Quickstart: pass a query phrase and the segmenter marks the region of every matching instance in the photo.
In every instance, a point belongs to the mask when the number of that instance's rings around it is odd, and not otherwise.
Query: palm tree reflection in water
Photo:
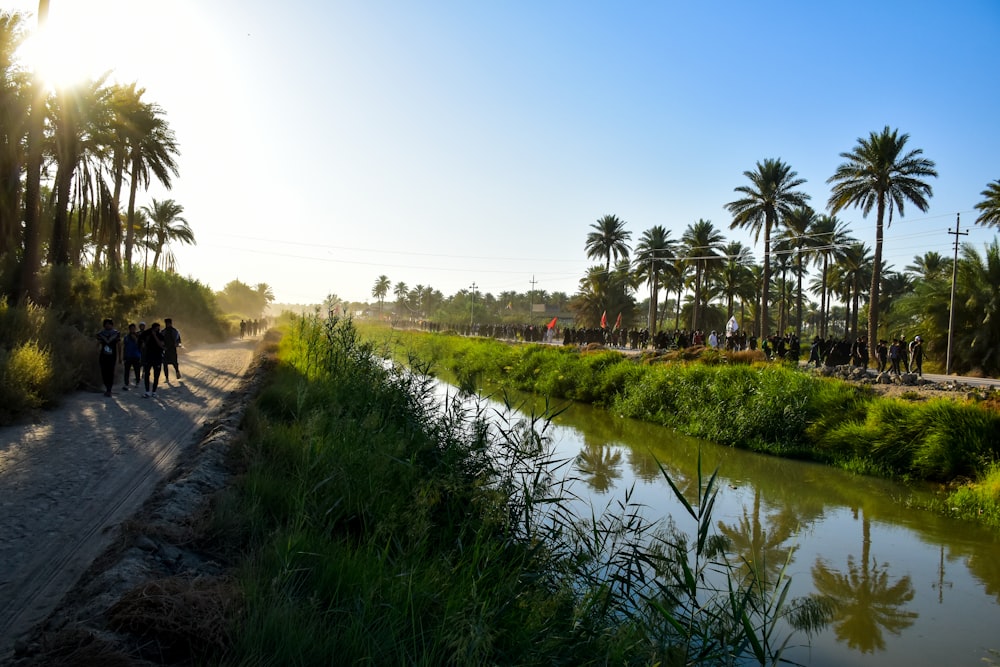
[[[919,614],[903,610],[904,606],[914,598],[914,590],[909,576],[904,576],[894,583],[890,579],[887,562],[880,566],[870,553],[870,521],[862,512],[863,538],[861,563],[849,555],[846,572],[835,571],[819,559],[811,570],[817,593],[832,602],[832,624],[838,640],[863,653],[872,653],[886,649],[883,629],[897,636],[914,623]]]

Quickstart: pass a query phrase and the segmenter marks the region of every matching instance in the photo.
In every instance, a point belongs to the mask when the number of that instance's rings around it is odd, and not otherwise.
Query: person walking
[[[169,365],[174,367],[176,379],[181,380],[181,374],[179,373],[178,356],[177,348],[181,346],[181,338],[178,330],[172,326],[172,318],[165,318],[164,322],[165,326],[162,330],[164,340],[163,361],[163,370],[165,381],[170,383]]]
[[[96,334],[99,347],[99,365],[102,377],[102,381],[105,386],[104,397],[113,396],[111,391],[114,381],[114,374],[119,355],[120,332],[114,328],[113,319],[107,318],[103,320],[103,329]]]
[[[911,366],[914,372],[920,377],[922,377],[922,361],[923,357],[922,340],[921,336],[917,334],[911,344],[911,352],[910,356],[911,360]]]
[[[888,350],[888,354],[890,363],[891,372],[898,376],[900,375],[901,347],[900,341],[894,338]]]
[[[136,325],[133,323],[128,325],[128,332],[123,338],[123,347],[122,358],[124,370],[124,382],[123,391],[129,391],[129,384],[130,370],[134,375],[134,383],[137,388],[140,382],[140,370],[142,363],[140,342],[137,330]]]
[[[159,322],[153,322],[145,336],[144,343],[144,383],[145,389],[144,398],[155,397],[163,362],[164,339]],[[149,379],[152,373],[152,383]]]

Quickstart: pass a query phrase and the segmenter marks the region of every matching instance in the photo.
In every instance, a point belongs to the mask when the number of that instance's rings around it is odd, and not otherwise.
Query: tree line
[[[161,106],[144,99],[146,90],[137,84],[107,83],[108,75],[52,91],[18,59],[18,48],[30,34],[24,14],[0,11],[0,290],[10,302],[58,305],[68,300],[72,270],[89,267],[107,276],[105,290],[109,295],[139,280],[138,267],[172,270],[175,262],[168,245],[174,242],[194,244],[194,235],[183,213],[183,207],[172,199],[137,205],[138,194],[155,182],[169,189],[178,173],[179,144]]]
[[[728,229],[749,229],[756,244],[763,240],[763,260],[756,263],[750,247],[728,239],[710,220],[700,219],[688,225],[677,239],[663,224],[644,230],[633,248],[627,223],[615,215],[605,215],[591,225],[583,246],[587,257],[601,262],[587,270],[572,297],[540,291],[481,295],[481,316],[496,321],[524,321],[526,299],[541,304],[556,301],[572,311],[578,326],[597,327],[604,315],[610,323],[621,313],[624,327],[646,327],[654,334],[659,328],[722,330],[726,320],[735,316],[743,328],[761,337],[773,333],[856,339],[866,335],[872,358],[878,339],[921,333],[930,359],[943,361],[947,342],[952,277],[955,283],[954,370],[1000,374],[1000,247],[995,239],[981,252],[970,244],[962,244],[957,262],[930,250],[899,270],[883,262],[884,229],[909,205],[926,212],[933,192],[929,180],[937,176],[934,162],[924,157],[921,149],[908,149],[909,135],[888,127],[860,138],[827,181],[831,188],[825,212],[816,212],[801,187],[806,181],[781,159],[765,159],[743,174],[747,181],[733,189],[737,197],[725,207],[732,217]],[[453,321],[476,316],[475,290],[461,290],[450,298],[423,284],[412,289],[381,274],[371,290],[381,314],[387,295],[395,295],[395,315]],[[1000,228],[1000,182],[989,182],[976,208],[977,224]],[[849,208],[858,208],[865,217],[873,213],[876,234],[874,247],[857,239],[838,214]],[[641,303],[637,296],[644,285],[649,294]],[[518,303],[517,314],[508,313],[508,304]],[[669,295],[661,305],[660,293]]]

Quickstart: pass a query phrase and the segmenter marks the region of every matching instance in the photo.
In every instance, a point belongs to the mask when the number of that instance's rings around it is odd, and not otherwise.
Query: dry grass
[[[116,631],[131,634],[143,643],[142,653],[160,656],[170,662],[178,662],[208,657],[222,652],[229,644],[229,622],[240,602],[239,591],[234,582],[225,578],[199,577],[193,579],[182,577],[171,577],[149,582],[131,591],[108,610],[109,626]]]

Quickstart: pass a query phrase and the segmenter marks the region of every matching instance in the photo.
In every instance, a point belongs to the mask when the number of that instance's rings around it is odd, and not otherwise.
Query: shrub
[[[4,421],[8,421],[14,415],[41,407],[52,398],[52,382],[54,373],[50,349],[40,347],[36,341],[29,341],[18,345],[9,351],[0,349],[0,408],[3,412]]]

